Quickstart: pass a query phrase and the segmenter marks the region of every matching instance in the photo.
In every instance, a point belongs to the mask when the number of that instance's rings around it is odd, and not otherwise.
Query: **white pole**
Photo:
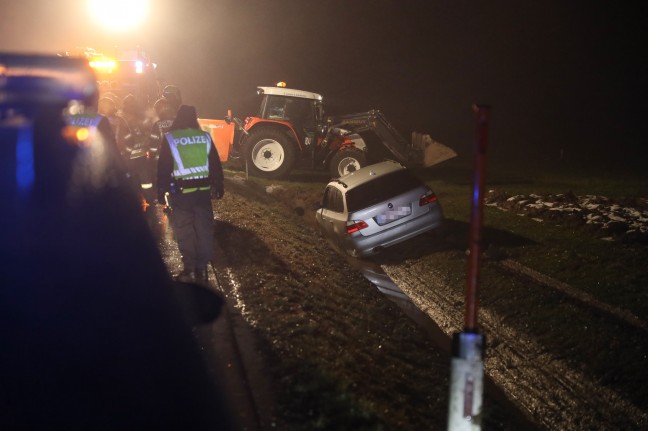
[[[465,331],[454,335],[453,340],[453,348],[451,364],[450,395],[448,414],[448,431],[481,431],[483,388],[484,375],[483,365],[484,337],[479,334]]]

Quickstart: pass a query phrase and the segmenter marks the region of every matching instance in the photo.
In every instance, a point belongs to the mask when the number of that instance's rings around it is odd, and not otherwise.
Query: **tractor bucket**
[[[422,154],[422,161],[423,167],[429,167],[435,165],[452,158],[456,157],[457,153],[452,149],[434,140],[427,134],[423,134],[416,132],[412,132],[412,145],[418,154]]]

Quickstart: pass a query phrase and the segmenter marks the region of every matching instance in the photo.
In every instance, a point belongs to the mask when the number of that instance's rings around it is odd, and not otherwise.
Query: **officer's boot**
[[[208,272],[206,267],[199,267],[196,272],[196,280],[197,282],[206,283],[208,282]]]
[[[194,282],[196,279],[196,272],[186,267],[174,278],[178,281],[185,282]]]

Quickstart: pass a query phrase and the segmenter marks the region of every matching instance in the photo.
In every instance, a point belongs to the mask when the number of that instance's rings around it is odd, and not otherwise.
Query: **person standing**
[[[165,134],[169,131],[173,123],[176,113],[168,100],[164,98],[160,98],[155,103],[153,107],[157,119],[152,126],[150,131],[148,147],[155,161],[157,162],[160,147],[165,138]]]
[[[125,137],[126,147],[125,156],[132,166],[132,170],[136,172],[139,170],[138,159],[146,156],[146,150],[147,137],[145,132],[146,128],[145,119],[145,113],[138,99],[134,95],[130,94],[123,99],[123,107],[121,111],[121,116],[125,121],[128,126],[129,133]]]
[[[152,180],[152,187],[155,186],[154,182],[157,178],[157,166],[159,157],[159,153],[162,142],[165,140],[165,136],[172,126],[176,111],[172,109],[170,103],[165,98],[159,98],[155,103],[153,107],[155,115],[155,120],[149,132],[148,143],[147,171],[148,171]]]
[[[127,137],[130,133],[127,123],[122,117],[118,115],[118,106],[114,99],[110,97],[104,96],[99,100],[98,109],[98,113],[108,119],[114,134],[118,150],[121,154],[126,153]]]
[[[67,108],[64,112],[63,118],[67,126],[66,131],[74,134],[76,139],[94,147],[98,152],[94,154],[101,154],[106,158],[118,158],[117,162],[121,161],[119,155],[119,146],[109,118],[99,112],[99,101],[93,100],[84,105],[75,105]],[[100,151],[99,148],[105,149]]]
[[[191,281],[206,282],[208,278],[207,267],[213,255],[213,217],[212,198],[219,199],[224,195],[224,177],[219,155],[209,133],[202,131],[198,123],[196,111],[193,106],[181,105],[168,133],[161,145],[158,163],[157,183],[158,187],[158,202],[163,205],[167,200],[171,209],[170,220],[182,259],[184,268],[176,278],[181,281]]]
[[[168,101],[175,115],[177,111],[182,103],[182,97],[180,89],[174,85],[166,85],[162,92],[162,98]]]

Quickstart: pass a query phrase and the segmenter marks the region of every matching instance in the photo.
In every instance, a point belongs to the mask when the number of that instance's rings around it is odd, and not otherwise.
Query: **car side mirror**
[[[181,306],[183,313],[192,326],[196,326],[210,323],[216,320],[219,316],[225,303],[225,299],[222,294],[199,284],[174,281],[172,285],[173,290]]]

